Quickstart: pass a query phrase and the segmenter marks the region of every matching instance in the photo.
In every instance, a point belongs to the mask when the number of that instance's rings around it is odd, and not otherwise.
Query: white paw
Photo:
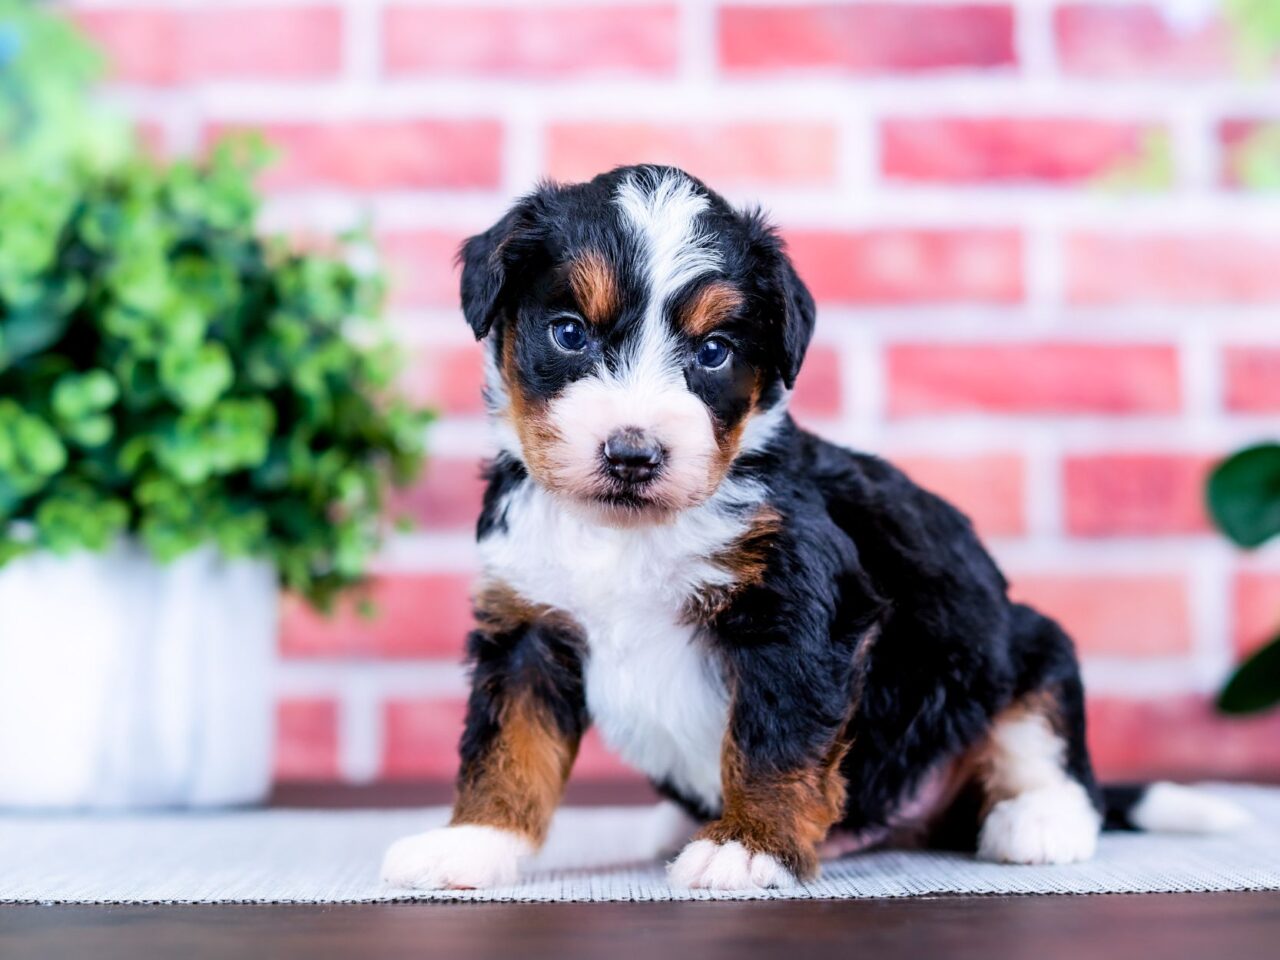
[[[384,856],[381,871],[382,878],[388,885],[421,889],[473,889],[512,885],[518,880],[518,859],[532,853],[532,846],[526,838],[514,832],[494,827],[474,825],[462,825],[442,828],[403,838],[393,843]]]
[[[1037,789],[997,803],[987,815],[979,835],[978,854],[980,859],[1013,864],[1065,864],[1088,860],[1095,852],[1101,819],[1078,784],[1071,783]]]
[[[751,854],[740,842],[720,844],[708,839],[692,841],[668,867],[669,878],[675,886],[719,890],[746,890],[794,886],[795,878],[776,858],[764,853]]]

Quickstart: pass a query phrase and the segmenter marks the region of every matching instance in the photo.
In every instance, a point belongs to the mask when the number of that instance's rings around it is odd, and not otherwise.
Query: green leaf
[[[96,415],[83,418],[67,426],[66,431],[68,436],[77,444],[84,447],[99,447],[108,442],[114,433],[114,424],[111,418],[105,415]]]
[[[1240,451],[1217,466],[1209,478],[1207,493],[1208,508],[1215,521],[1225,534],[1239,545],[1248,548],[1258,547],[1280,532],[1280,444],[1263,444]]]
[[[50,476],[60,471],[65,466],[67,458],[66,450],[57,433],[45,422],[34,416],[25,416],[17,423],[14,438],[21,458],[32,471],[45,476]]]
[[[165,351],[161,356],[159,371],[162,385],[179,406],[189,410],[203,410],[213,405],[232,384],[234,377],[233,367],[225,347],[217,343],[206,343],[194,351],[175,349]]]
[[[83,374],[67,373],[57,379],[52,396],[53,409],[57,416],[67,421],[75,421],[108,408],[117,401],[119,390],[113,377],[104,370],[94,370]]]
[[[6,357],[10,363],[15,363],[47,349],[61,339],[69,327],[71,318],[38,310],[16,312],[4,319],[3,330]]]
[[[1235,714],[1253,713],[1270,708],[1280,703],[1280,635],[1256,652],[1239,667],[1219,696],[1217,705],[1223,712]]]

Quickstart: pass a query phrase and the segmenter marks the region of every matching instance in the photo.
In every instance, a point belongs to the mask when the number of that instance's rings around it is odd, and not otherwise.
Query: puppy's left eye
[[[706,369],[717,369],[721,367],[728,361],[731,351],[727,342],[717,337],[712,337],[702,342],[697,348],[695,355],[695,361],[702,367]]]

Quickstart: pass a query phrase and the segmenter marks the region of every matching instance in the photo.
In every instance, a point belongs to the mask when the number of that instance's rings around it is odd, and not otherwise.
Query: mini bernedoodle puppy
[[[544,185],[463,248],[461,293],[466,321],[487,346],[487,403],[499,442],[477,531],[483,567],[469,649],[473,672],[452,825],[398,841],[382,867],[388,883],[417,888],[482,887],[516,882],[519,863],[543,841],[585,729],[594,723],[606,744],[702,825],[668,868],[678,886],[731,889],[786,886],[816,876],[821,858],[906,838],[1016,864],[1063,864],[1091,857],[1101,828],[1212,830],[1235,826],[1242,813],[1221,800],[1172,785],[1099,789],[1086,751],[1082,685],[1072,642],[1053,620],[1007,597],[1006,582],[963,514],[878,458],[837,447],[795,426],[787,403],[815,323],[814,304],[773,230],[758,212],[742,212],[677,168],[641,166],[613,170],[581,185]]]

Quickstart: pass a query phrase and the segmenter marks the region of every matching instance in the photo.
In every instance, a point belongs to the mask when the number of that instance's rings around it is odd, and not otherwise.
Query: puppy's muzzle
[[[660,470],[664,457],[662,446],[646,432],[638,428],[628,427],[613,432],[602,445],[601,456],[605,472],[612,478],[629,485],[640,485],[654,478]]]

